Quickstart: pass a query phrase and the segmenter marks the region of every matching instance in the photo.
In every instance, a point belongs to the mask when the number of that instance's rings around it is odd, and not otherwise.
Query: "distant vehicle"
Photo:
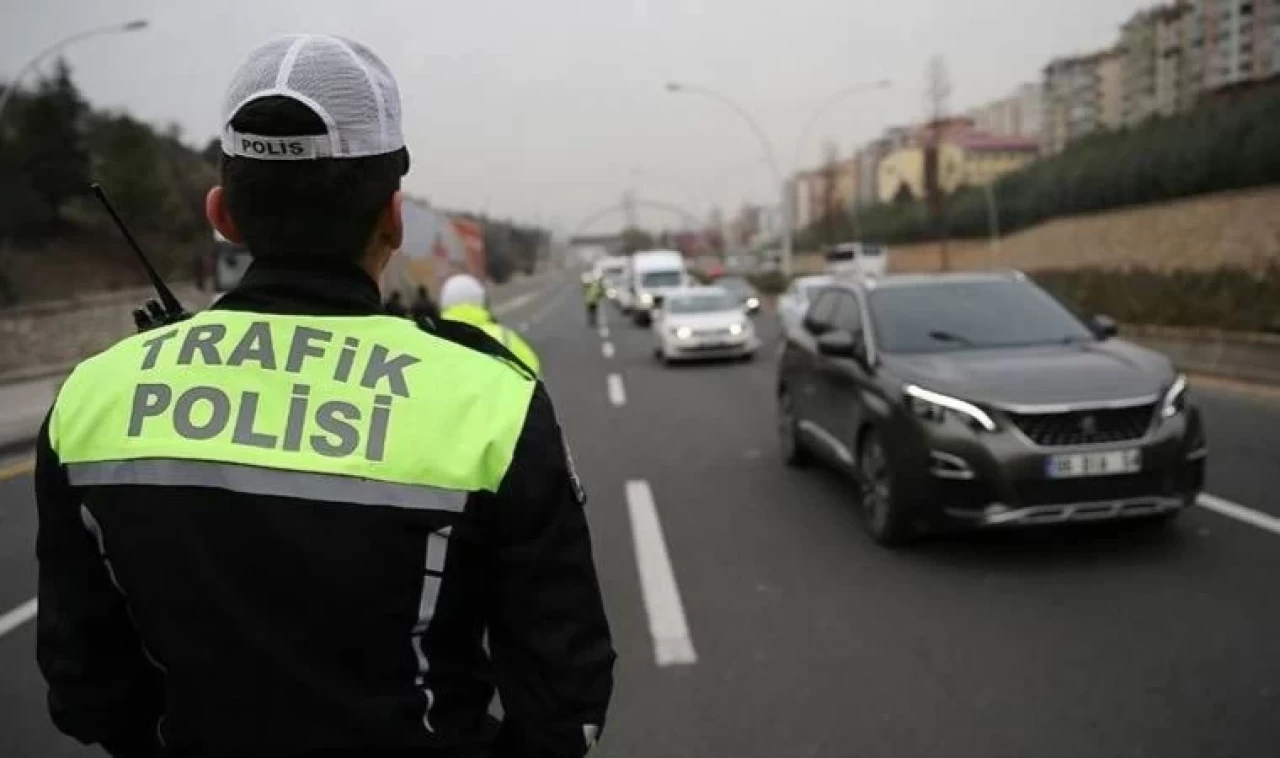
[[[664,295],[671,290],[685,287],[690,281],[683,255],[677,251],[663,250],[654,250],[633,253],[630,263],[630,289],[631,294],[630,311],[634,324],[644,327],[650,323],[653,309],[661,305]]]
[[[815,293],[832,281],[831,275],[809,275],[795,278],[778,299],[777,306],[778,317],[784,334],[799,329],[804,315],[807,311]]]
[[[252,257],[247,248],[231,242],[221,235],[218,231],[213,230],[214,289],[218,292],[226,292],[238,284],[252,261]]]
[[[652,323],[655,356],[665,363],[681,360],[720,358],[739,358],[750,360],[760,346],[754,328],[738,296],[723,288],[712,285],[673,289],[666,293],[661,309],[655,312]]]
[[[887,546],[908,541],[920,530],[938,526],[984,528],[1122,519],[1170,521],[1195,501],[1204,484],[1207,445],[1199,411],[1188,398],[1186,380],[1165,356],[1116,338],[1116,323],[1103,315],[1084,320],[1017,272],[1008,274],[901,275],[875,279],[849,278],[831,283],[818,294],[804,318],[803,329],[789,335],[780,360],[777,388],[781,452],[788,464],[799,465],[816,456],[852,475],[860,485],[862,514],[872,538]]]
[[[612,256],[598,260],[593,267],[593,274],[604,288],[605,297],[611,301],[616,301],[620,290],[624,284],[629,260],[624,256]]]
[[[753,315],[759,311],[761,304],[760,294],[756,289],[745,277],[735,274],[725,274],[713,279],[712,284],[721,288],[738,298],[745,308],[748,314]]]
[[[884,276],[887,272],[889,248],[879,245],[860,242],[847,242],[831,246],[824,253],[826,273],[834,275],[841,274],[860,274],[868,276]]]

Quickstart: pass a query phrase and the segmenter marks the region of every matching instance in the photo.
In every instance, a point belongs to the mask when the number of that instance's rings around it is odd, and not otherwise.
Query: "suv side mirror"
[[[1119,328],[1117,322],[1110,316],[1103,314],[1097,314],[1092,317],[1091,322],[1091,326],[1095,334],[1102,339],[1107,339],[1118,335]]]
[[[832,357],[849,358],[854,358],[857,352],[857,342],[852,334],[846,331],[832,330],[819,335],[816,342],[819,353]]]

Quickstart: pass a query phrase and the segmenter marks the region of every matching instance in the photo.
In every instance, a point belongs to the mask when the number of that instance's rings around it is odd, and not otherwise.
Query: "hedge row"
[[[1206,327],[1232,331],[1280,333],[1280,264],[1273,264],[1260,272],[1236,266],[1226,266],[1211,270],[1197,271],[1183,270],[1165,271],[1143,268],[1119,270],[1096,267],[1037,271],[1030,274],[1039,284],[1082,312],[1107,314],[1123,323],[1154,325]],[[752,276],[753,282],[763,293],[776,294],[785,289],[788,280],[777,271]]]

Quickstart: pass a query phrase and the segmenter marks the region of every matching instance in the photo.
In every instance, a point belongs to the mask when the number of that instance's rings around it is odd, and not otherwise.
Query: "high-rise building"
[[[1093,54],[1060,58],[1050,62],[1044,69],[1044,101],[1042,150],[1050,154],[1059,152],[1069,143],[1103,129],[1114,128],[1121,124],[1122,98],[1121,91],[1122,69],[1120,53],[1115,50],[1105,50]]]
[[[1280,0],[1187,0],[1188,11],[1184,19],[1183,32],[1188,52],[1187,71],[1188,77],[1183,95],[1188,102],[1192,101],[1198,94],[1280,76]]]
[[[1183,2],[1171,5],[1158,6],[1136,13],[1121,29],[1119,49],[1121,59],[1122,121],[1124,125],[1135,125],[1155,116],[1168,116],[1186,107],[1187,72],[1190,49],[1186,42],[1187,25],[1184,20],[1191,13],[1191,7]]]

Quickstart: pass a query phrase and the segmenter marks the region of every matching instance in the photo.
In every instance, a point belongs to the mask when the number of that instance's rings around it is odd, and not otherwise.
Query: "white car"
[[[675,288],[666,294],[660,308],[656,310],[652,322],[655,357],[666,363],[678,360],[693,360],[707,358],[740,358],[749,360],[754,356],[760,345],[751,320],[738,297],[724,289],[713,286]]]
[[[834,280],[831,275],[810,275],[796,278],[779,298],[776,306],[778,315],[784,334],[792,334],[800,330],[804,316],[816,293]]]

